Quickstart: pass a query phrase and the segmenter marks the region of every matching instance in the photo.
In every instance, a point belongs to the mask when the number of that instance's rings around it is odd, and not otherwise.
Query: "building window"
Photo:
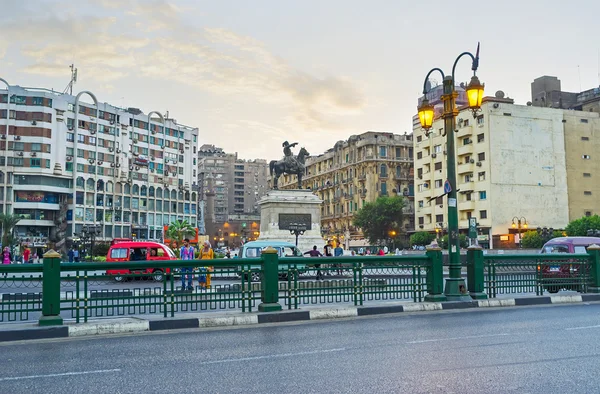
[[[32,164],[29,166],[39,168],[41,167],[41,159],[37,158],[32,158],[30,162]]]
[[[386,182],[381,182],[381,194],[383,195],[387,195],[387,186]]]
[[[580,122],[583,123],[588,123],[588,119],[580,119]]]
[[[422,141],[422,136],[417,136],[416,140],[418,144],[419,143]]]
[[[592,216],[592,212],[590,211],[585,211],[585,215],[586,217],[590,217]]]
[[[38,143],[32,143],[31,146],[31,151],[34,152],[41,152],[42,148],[42,144]]]
[[[424,217],[419,217],[418,220],[419,225],[423,225],[424,223]]]
[[[442,150],[442,146],[440,145],[435,145],[434,148],[434,153],[441,153]]]
[[[387,148],[385,146],[381,146],[380,149],[380,157],[387,157]]]
[[[74,133],[67,133],[67,141],[70,142],[74,142]]]
[[[591,177],[591,173],[583,173],[583,177]]]
[[[485,152],[482,152],[478,154],[478,161],[484,161],[485,159]]]
[[[482,200],[486,200],[487,197],[486,192],[487,191],[479,191],[479,199]]]
[[[417,159],[422,159],[422,152],[420,151],[418,152],[417,153]]]
[[[473,175],[474,174],[468,174],[464,176],[464,182],[467,183],[472,181]]]
[[[435,204],[438,205],[443,205],[443,197],[437,197],[435,201]]]
[[[479,115],[477,118],[477,124],[479,125],[483,125],[484,123],[484,117],[483,115]]]
[[[435,187],[437,188],[442,187],[443,183],[442,185],[442,180],[435,180]]]
[[[443,223],[443,214],[438,214],[440,215],[436,215],[436,223]]]
[[[472,217],[472,213],[473,212],[469,211],[466,213],[467,220],[471,218]]]
[[[584,191],[584,195],[592,195],[592,192],[590,191]]]
[[[387,177],[387,166],[384,164],[383,163],[380,167],[380,176],[383,177]]]
[[[589,137],[581,137],[581,140],[584,141],[589,141]]]
[[[590,158],[590,156],[588,155],[583,155],[582,158],[586,160],[589,160]]]
[[[477,135],[477,142],[479,143],[484,142],[485,138],[484,139],[484,134],[482,133]]]
[[[71,172],[73,171],[73,163],[71,162],[67,162],[65,166],[66,171]]]
[[[465,195],[465,200],[467,201],[471,201],[472,199],[472,193],[468,192]]]
[[[424,202],[425,201],[422,200],[418,201],[418,206],[419,208],[423,208],[424,206]]]
[[[436,162],[434,165],[434,169],[437,170],[442,170],[442,162]]]
[[[465,127],[469,126],[469,119],[465,119],[463,125]]]
[[[466,145],[472,144],[471,143],[471,142],[470,138],[466,137],[467,138],[463,138],[462,143],[463,141],[463,146]]]
[[[485,210],[481,210],[480,213],[480,219],[486,219],[487,217],[487,211]]]
[[[484,181],[485,179],[485,172],[479,172],[478,175],[478,180],[480,181]]]
[[[80,149],[78,149],[77,152],[77,156],[81,158],[85,157],[84,156],[84,150]]]

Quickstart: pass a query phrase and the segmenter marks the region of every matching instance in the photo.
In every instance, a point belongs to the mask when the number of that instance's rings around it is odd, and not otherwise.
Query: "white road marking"
[[[314,351],[293,353],[287,353],[266,355],[260,356],[240,358],[230,359],[226,359],[210,361],[202,362],[198,363],[203,365],[210,364],[214,364],[234,362],[238,362],[258,360],[276,358],[290,357],[307,355],[327,353],[346,351],[346,348],[334,348],[336,349],[331,349]]]
[[[594,328],[600,328],[600,325],[595,325],[593,326],[586,326],[578,327],[566,328],[565,330],[569,331],[570,330],[578,330]]]
[[[485,335],[469,336],[459,337],[445,338],[441,338],[422,340],[412,341],[406,343],[408,344],[416,344],[434,342],[448,341],[455,340],[469,339],[484,338],[492,337],[507,336],[511,334],[505,333],[501,334],[495,334]]]
[[[80,375],[94,374],[116,372],[120,372],[122,369],[110,369],[106,370],[96,370],[92,371],[72,372],[61,373],[41,375],[22,376],[14,377],[8,377],[0,378],[0,382],[5,381],[13,381],[18,380],[33,379],[51,377],[73,376]]]

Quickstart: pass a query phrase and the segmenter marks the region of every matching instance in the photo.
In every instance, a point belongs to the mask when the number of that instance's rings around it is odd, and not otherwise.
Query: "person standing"
[[[186,290],[185,282],[187,277],[187,284],[188,282],[187,290],[193,291],[193,266],[188,266],[186,267],[182,267],[181,270],[182,290]],[[194,260],[194,248],[189,243],[189,239],[185,238],[183,242],[183,245],[180,250],[180,260]]]
[[[318,251],[316,244],[311,251],[309,251],[304,253],[304,255],[310,255],[310,257],[320,257],[324,256]],[[322,274],[320,270],[321,264],[316,264],[314,265],[317,270],[316,280],[321,280],[323,275]]]
[[[23,264],[30,263],[31,256],[31,252],[29,248],[26,246],[23,252]]]
[[[70,249],[68,252],[68,259],[69,263],[73,263],[74,261],[74,250],[75,249],[71,248]]]
[[[199,280],[199,284],[201,288],[210,288],[211,284],[211,275],[212,267],[201,267],[200,270]],[[204,241],[203,247],[200,253],[200,260],[210,260],[214,259],[214,252],[209,242],[208,241]]]
[[[79,251],[78,249],[74,249],[73,252],[74,262],[77,263],[80,261],[79,256],[80,256]]]

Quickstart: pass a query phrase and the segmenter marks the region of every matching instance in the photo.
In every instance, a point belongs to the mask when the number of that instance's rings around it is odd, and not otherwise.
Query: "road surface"
[[[196,330],[125,336],[41,341],[0,345],[3,367],[0,371],[0,388],[7,393],[190,393],[473,393],[596,393],[600,385],[600,304],[578,305],[431,313],[264,326],[213,330]]]

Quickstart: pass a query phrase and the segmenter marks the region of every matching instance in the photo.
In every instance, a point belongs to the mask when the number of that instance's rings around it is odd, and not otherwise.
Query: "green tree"
[[[565,229],[568,236],[587,236],[587,230],[600,230],[600,216],[596,215],[592,215],[594,216],[585,217],[575,220],[569,223]]]
[[[464,234],[459,234],[459,244],[461,248],[467,248],[468,246],[468,240],[466,235]],[[448,249],[448,239],[449,239],[448,235],[444,235],[441,239],[440,247],[443,249]]]
[[[195,237],[196,233],[196,229],[189,223],[185,220],[181,221],[175,221],[170,224],[164,237],[172,242],[176,243],[178,247],[182,245],[184,238],[191,238]]]
[[[424,246],[428,245],[436,238],[434,234],[428,232],[422,231],[424,232],[417,232],[411,235],[410,238],[410,245],[413,246]]]
[[[405,199],[401,196],[396,196],[390,197],[384,196],[379,198],[374,202],[365,204],[354,216],[353,220],[353,224],[362,229],[362,232],[369,241],[371,245],[376,245],[382,242],[389,242],[391,231],[397,231],[402,228],[403,220],[403,209],[406,204]]]
[[[0,223],[2,231],[2,246],[12,246],[14,240],[13,233],[14,228],[21,219],[19,216],[11,214],[0,214]]]
[[[542,247],[545,242],[542,236],[536,231],[528,231],[522,234],[521,245],[523,248],[530,249],[538,249]]]

